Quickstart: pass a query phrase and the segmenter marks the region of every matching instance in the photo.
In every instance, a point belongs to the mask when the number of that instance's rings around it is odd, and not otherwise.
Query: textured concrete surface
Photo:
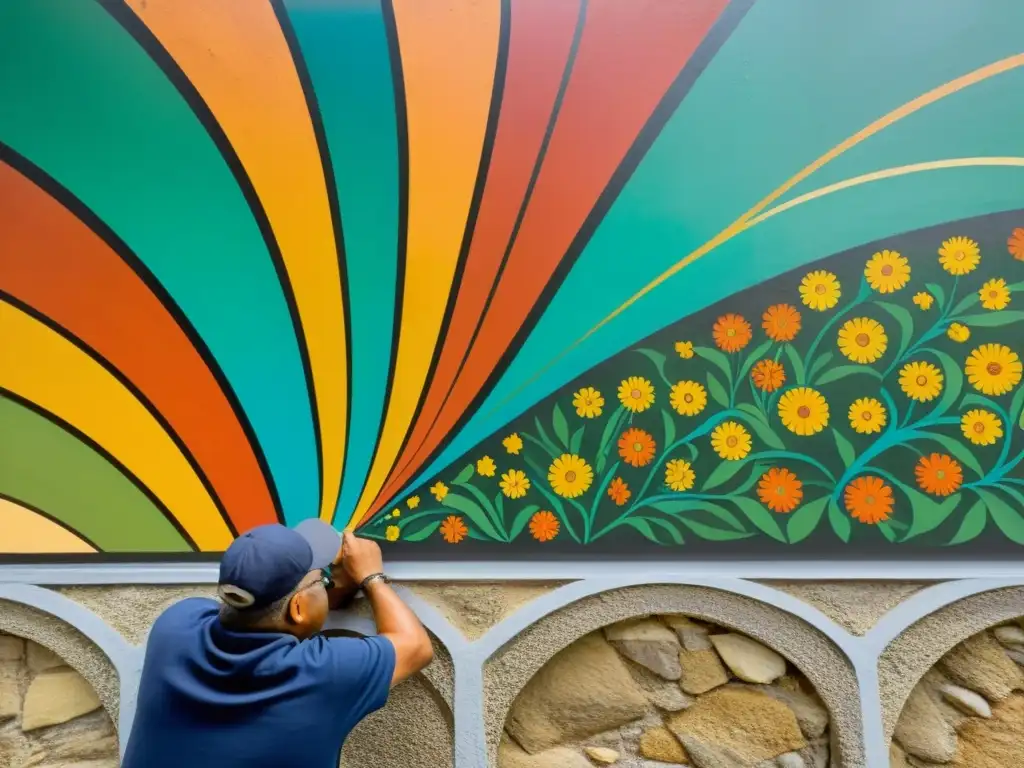
[[[55,590],[93,611],[132,644],[138,645],[143,643],[150,627],[157,617],[172,604],[189,596],[216,597],[215,585],[190,585],[186,586],[166,585],[86,586],[59,587]]]
[[[816,608],[833,621],[851,633],[860,636],[866,634],[886,612],[928,585],[924,583],[893,582],[800,582],[762,581],[764,585],[780,590]]]
[[[886,738],[890,739],[904,704],[915,685],[937,661],[959,643],[992,626],[1024,615],[1024,586],[988,592],[966,598],[949,605],[915,623],[890,644],[881,655],[879,665],[880,686]]]
[[[579,638],[601,627],[634,617],[657,614],[685,614],[745,633],[782,654],[806,675],[825,703],[832,715],[834,746],[845,768],[864,768],[864,760],[857,684],[851,668],[842,653],[826,638],[801,620],[778,609],[741,596],[708,588],[659,585],[621,589],[580,600],[533,625],[497,653],[485,669],[485,707],[490,761],[494,762],[504,722],[518,693],[552,656]]]
[[[407,588],[436,609],[469,640],[478,639],[492,627],[527,603],[561,586],[565,582],[545,582],[541,583],[460,583],[450,584],[426,583],[404,584]]]

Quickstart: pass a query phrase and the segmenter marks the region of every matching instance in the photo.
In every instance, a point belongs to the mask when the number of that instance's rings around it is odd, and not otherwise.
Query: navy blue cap
[[[221,560],[218,592],[226,603],[237,609],[266,607],[290,594],[310,571],[328,567],[336,560],[341,544],[341,535],[329,525],[317,519],[309,519],[292,528],[277,524],[256,527],[237,538],[228,548]]]

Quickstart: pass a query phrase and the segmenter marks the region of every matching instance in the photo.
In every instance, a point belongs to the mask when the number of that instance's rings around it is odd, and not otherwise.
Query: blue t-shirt
[[[156,620],[149,637],[138,696],[137,709],[122,768],[336,768],[342,744],[357,722],[386,703],[395,665],[395,649],[387,638],[326,638],[320,635],[303,642],[287,634],[234,633],[223,628],[218,619],[219,604],[210,599],[190,598],[173,605]]]

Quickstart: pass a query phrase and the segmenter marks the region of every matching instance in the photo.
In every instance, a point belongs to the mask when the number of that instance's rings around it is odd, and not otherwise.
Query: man
[[[233,542],[221,561],[218,593],[223,603],[197,597],[174,604],[157,619],[149,635],[134,722],[121,768],[336,768],[344,739],[361,718],[385,705],[390,688],[425,667],[433,659],[430,638],[415,615],[392,589],[383,571],[380,548],[373,542],[346,533],[343,540],[333,528],[317,520],[307,520],[293,529],[278,525],[256,527]],[[320,634],[329,610],[361,588],[371,604],[379,635],[368,638],[327,638]]]

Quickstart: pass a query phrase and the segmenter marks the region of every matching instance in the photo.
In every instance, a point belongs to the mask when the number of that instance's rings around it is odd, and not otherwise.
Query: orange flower
[[[1008,249],[1010,254],[1017,260],[1024,261],[1024,228],[1015,228],[1008,240]]]
[[[768,336],[775,341],[784,342],[792,341],[801,328],[801,314],[793,305],[783,303],[771,306],[765,311],[762,317],[762,326]]]
[[[780,388],[786,379],[785,370],[781,364],[771,359],[764,359],[755,364],[751,372],[752,379],[755,386],[760,389],[767,392],[772,392]]]
[[[915,469],[918,484],[925,492],[940,496],[948,496],[957,490],[963,482],[963,474],[961,465],[949,455],[935,453],[920,459]]]
[[[556,516],[550,511],[540,511],[532,516],[529,525],[530,532],[537,541],[544,542],[549,541],[555,538],[558,534],[560,530],[560,523]]]
[[[852,517],[865,524],[875,524],[888,520],[891,515],[894,502],[892,490],[881,478],[874,476],[863,476],[855,479],[847,486],[844,496],[845,505]]]
[[[445,541],[450,544],[456,544],[462,541],[468,535],[468,529],[460,516],[450,515],[442,523],[440,527],[440,531]]]
[[[772,468],[760,478],[757,491],[760,500],[772,511],[785,514],[793,511],[800,503],[803,497],[802,482],[790,470],[783,468]]]
[[[624,461],[634,467],[646,466],[654,457],[656,449],[656,442],[648,432],[637,428],[631,428],[622,434],[618,442],[619,454]]]
[[[608,495],[617,506],[623,506],[629,499],[632,495],[627,483],[620,477],[616,477],[610,484],[607,490]]]
[[[743,349],[752,339],[752,329],[748,321],[738,314],[729,313],[719,318],[713,326],[713,335],[716,345],[725,352],[737,352]]]

